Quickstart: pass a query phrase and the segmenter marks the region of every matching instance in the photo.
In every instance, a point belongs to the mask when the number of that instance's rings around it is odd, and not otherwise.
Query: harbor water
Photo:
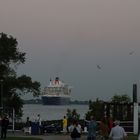
[[[29,117],[31,121],[35,121],[36,117],[37,119],[37,114],[40,114],[41,115],[41,119],[45,121],[48,120],[58,120],[63,119],[63,116],[66,115],[67,111],[67,109],[72,109],[70,110],[76,109],[77,113],[80,114],[80,119],[83,119],[85,117],[85,113],[87,113],[89,109],[88,105],[49,105],[33,104],[25,104],[23,107],[23,114],[22,121],[25,121],[27,117]]]

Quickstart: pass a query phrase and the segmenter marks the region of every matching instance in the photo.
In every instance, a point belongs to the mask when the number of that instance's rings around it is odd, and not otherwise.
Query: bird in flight
[[[98,65],[96,65],[98,69],[101,69],[101,67],[98,63]]]
[[[134,51],[132,51],[128,53],[130,54],[128,55],[132,55],[134,52]]]

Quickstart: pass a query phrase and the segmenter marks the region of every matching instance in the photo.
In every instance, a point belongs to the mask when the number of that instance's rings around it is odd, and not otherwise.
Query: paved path
[[[49,135],[47,136],[42,136],[41,138],[44,140],[71,140],[70,136],[68,135]],[[86,138],[87,137],[83,136],[82,135],[81,140],[86,140]]]
[[[25,135],[25,134],[21,132],[19,133],[20,132],[16,133],[18,132],[12,133],[13,132],[8,132],[7,137],[9,136],[16,137],[33,137],[42,138],[42,140],[71,140],[70,136],[69,135],[57,134],[52,134],[38,135]],[[82,135],[81,138],[81,140],[86,140],[86,136],[84,135]]]

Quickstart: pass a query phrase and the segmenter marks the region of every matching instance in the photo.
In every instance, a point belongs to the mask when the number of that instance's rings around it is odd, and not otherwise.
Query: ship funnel
[[[55,80],[55,84],[59,84],[59,77],[56,77]]]

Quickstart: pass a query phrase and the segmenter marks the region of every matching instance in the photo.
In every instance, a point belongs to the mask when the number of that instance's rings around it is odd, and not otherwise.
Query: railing
[[[127,133],[133,133],[133,121],[121,121],[120,123],[120,127],[121,125],[125,130]]]
[[[125,129],[126,133],[133,133],[133,121],[121,121],[120,123],[120,127],[121,126]],[[16,123],[14,130],[13,130],[13,126],[11,122],[8,127],[8,131],[17,131],[21,131],[24,126],[24,123]],[[84,129],[86,125],[85,125],[84,121],[80,123],[82,125],[83,129],[83,133],[84,133]],[[101,121],[97,121],[98,125],[100,122]]]

